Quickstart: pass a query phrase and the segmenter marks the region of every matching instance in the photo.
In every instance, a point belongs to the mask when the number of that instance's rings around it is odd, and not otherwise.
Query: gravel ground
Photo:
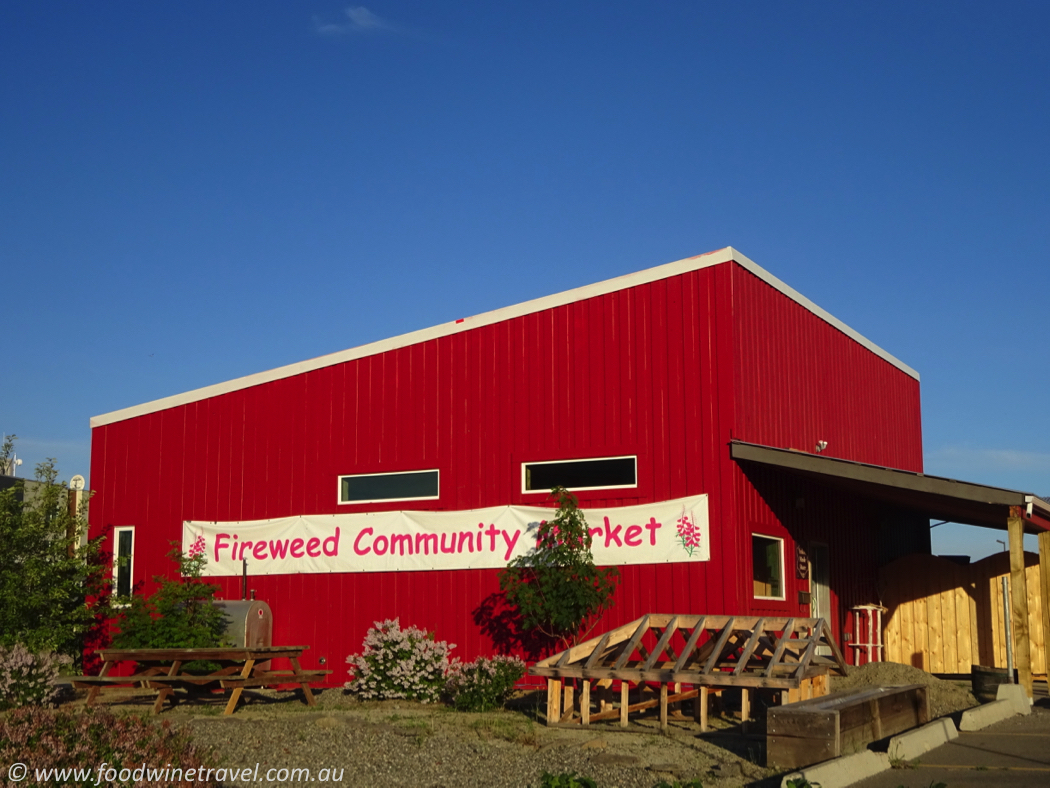
[[[706,788],[731,788],[768,777],[773,773],[700,736],[692,723],[672,723],[669,734],[659,734],[655,720],[632,724],[633,733],[614,728],[582,730],[548,729],[529,709],[476,714],[402,701],[359,702],[334,688],[320,694],[317,707],[309,708],[291,693],[258,692],[231,717],[222,716],[222,703],[182,705],[160,715],[175,725],[189,727],[194,737],[215,747],[217,766],[238,770],[251,767],[253,780],[226,780],[226,786],[294,786],[322,782],[327,767],[329,778],[346,786],[410,786],[424,788],[478,786],[516,788],[539,785],[542,774],[573,772],[593,778],[600,788],[652,788],[662,782],[700,780]],[[281,780],[265,778],[268,769],[311,769],[310,779],[292,780],[290,772]],[[148,713],[149,696],[117,702],[113,707]],[[752,755],[758,757],[762,746],[756,741]]]
[[[912,684],[922,684],[928,687],[932,718],[939,718],[974,706],[978,704],[971,692],[967,681],[954,682],[941,680],[930,674],[908,665],[888,662],[884,663],[871,663],[858,668],[852,668],[846,677],[831,676],[829,691],[836,692],[870,686],[878,686]]]
[[[661,734],[653,717],[633,719],[630,733],[613,726],[579,730],[546,727],[537,711],[538,696],[519,698],[513,710],[481,714],[461,713],[442,707],[403,701],[361,702],[337,688],[319,692],[317,707],[307,707],[295,693],[247,692],[235,716],[222,716],[225,699],[181,704],[160,716],[174,725],[187,726],[197,739],[215,748],[217,766],[238,770],[252,769],[252,780],[227,779],[225,786],[301,786],[330,780],[345,786],[409,786],[425,788],[476,786],[516,788],[539,785],[542,774],[574,772],[594,778],[600,788],[652,788],[663,782],[698,780],[707,788],[728,788],[760,782],[780,784],[771,771],[762,768],[764,741],[728,735],[739,723],[730,717],[711,717],[715,733],[701,737],[694,723],[671,720],[669,733]],[[974,697],[960,683],[943,681],[909,666],[883,662],[852,670],[848,677],[831,677],[831,692],[868,686],[919,683],[929,686],[933,716],[938,717],[975,705]],[[128,695],[118,699],[113,692],[113,708],[148,714],[153,695]],[[291,775],[290,769],[310,769],[309,777]],[[752,733],[762,734],[761,719],[752,722]],[[267,778],[270,769],[287,769],[288,774],[273,773]]]

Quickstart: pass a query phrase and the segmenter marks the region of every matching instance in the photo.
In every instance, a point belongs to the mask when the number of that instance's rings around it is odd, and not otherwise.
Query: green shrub
[[[109,616],[105,604],[111,579],[110,569],[101,552],[101,538],[80,544],[87,531],[86,499],[76,511],[69,506],[69,493],[64,483],[59,482],[54,458],[36,466],[36,480],[16,479],[9,488],[0,490],[0,539],[4,552],[0,565],[0,644],[9,648],[21,644],[34,653],[56,652],[70,657],[79,663],[85,650]],[[0,469],[13,458],[15,436],[8,436],[0,445]]]
[[[201,539],[185,556],[177,545],[167,554],[179,565],[180,578],[174,580],[161,576],[153,577],[161,586],[148,598],[136,595],[127,599],[127,606],[117,614],[118,631],[113,638],[113,646],[121,649],[142,648],[205,648],[221,646],[226,623],[224,613],[212,603],[219,587],[201,580],[206,560]],[[186,670],[208,669],[205,663],[189,663]]]
[[[457,710],[479,712],[502,708],[513,689],[515,684],[525,673],[526,665],[524,661],[516,657],[504,656],[496,656],[490,659],[481,658],[469,663],[455,663],[450,667],[445,692],[450,702]]]
[[[554,774],[545,771],[541,777],[539,788],[597,788],[596,782],[591,778],[584,776],[579,776],[575,772]]]
[[[591,551],[592,537],[576,497],[564,487],[554,487],[550,497],[556,500],[558,508],[554,518],[539,523],[536,535],[536,549],[514,559],[499,574],[500,587],[509,606],[516,610],[523,630],[536,632],[567,646],[579,641],[581,630],[593,627],[603,612],[612,606],[614,593],[620,576],[616,567],[595,567]]]
[[[11,648],[0,647],[0,710],[4,710],[32,705],[39,706],[52,704],[61,693],[61,689],[54,685],[61,665],[71,663],[71,658],[51,653],[34,654],[21,644],[17,644]]]
[[[172,771],[163,774],[169,765],[174,770],[196,769],[213,763],[211,753],[192,742],[188,733],[171,729],[167,720],[159,726],[136,716],[118,716],[97,707],[78,712],[54,711],[31,706],[11,712],[0,720],[0,764],[27,764],[29,773],[24,781],[13,783],[22,786],[95,786],[101,764],[116,778],[112,781],[101,779],[103,785],[128,786],[147,783],[152,786],[209,786],[219,788],[221,777],[215,780],[171,780]],[[160,769],[162,774],[150,776],[149,769]],[[133,779],[132,772],[141,769],[143,773]]]
[[[436,640],[434,634],[415,627],[400,629],[399,618],[375,623],[364,639],[362,653],[348,656],[347,661],[352,679],[344,687],[367,699],[414,699],[425,703],[439,700],[446,683],[446,675],[450,666],[448,653],[456,645]]]

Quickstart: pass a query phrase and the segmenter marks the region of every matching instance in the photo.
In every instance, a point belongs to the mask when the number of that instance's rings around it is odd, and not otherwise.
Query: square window
[[[783,539],[752,534],[752,545],[754,597],[758,599],[774,599],[781,600],[785,599],[783,563]]]

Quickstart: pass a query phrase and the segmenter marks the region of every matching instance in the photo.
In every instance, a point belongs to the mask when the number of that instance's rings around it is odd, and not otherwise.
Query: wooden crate
[[[927,687],[920,685],[903,685],[842,692],[767,709],[767,766],[780,769],[795,769],[862,750],[870,743],[926,723],[930,718]]]

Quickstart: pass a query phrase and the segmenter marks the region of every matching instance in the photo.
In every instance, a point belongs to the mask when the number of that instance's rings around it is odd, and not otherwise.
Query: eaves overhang
[[[731,457],[746,469],[748,463],[774,468],[891,506],[916,512],[934,519],[1002,530],[1006,529],[1011,507],[1017,507],[1025,524],[1025,532],[1035,534],[1050,529],[1050,504],[1030,493],[914,472],[733,440],[730,444]]]

